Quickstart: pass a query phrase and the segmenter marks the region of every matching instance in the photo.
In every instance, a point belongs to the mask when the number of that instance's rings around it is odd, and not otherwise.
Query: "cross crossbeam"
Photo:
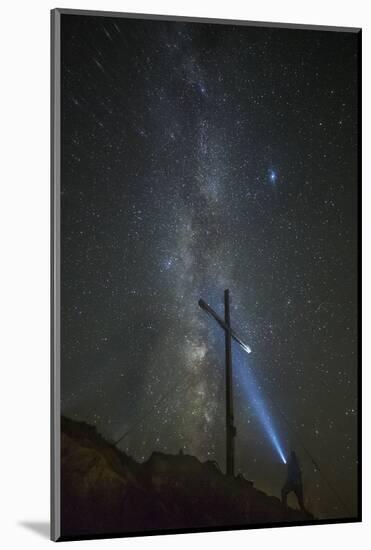
[[[224,320],[203,300],[201,298],[198,303],[200,307],[213,317],[224,330],[230,330],[232,338],[240,345],[245,352],[251,353],[251,348],[240,339],[232,328],[227,326]]]

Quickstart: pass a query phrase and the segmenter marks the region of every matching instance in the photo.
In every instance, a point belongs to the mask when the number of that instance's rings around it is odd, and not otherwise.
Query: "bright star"
[[[276,171],[275,171],[271,169],[270,171],[269,169],[269,181],[274,184],[275,183],[277,179],[277,175]]]

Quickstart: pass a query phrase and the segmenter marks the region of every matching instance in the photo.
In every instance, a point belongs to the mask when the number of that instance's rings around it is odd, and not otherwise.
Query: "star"
[[[275,184],[277,179],[277,172],[275,170],[271,169],[268,172],[268,178],[270,183]]]

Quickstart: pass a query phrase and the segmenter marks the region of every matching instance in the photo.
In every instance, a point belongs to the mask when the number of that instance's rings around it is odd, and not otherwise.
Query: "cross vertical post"
[[[245,344],[231,327],[230,316],[230,310],[229,289],[224,290],[224,319],[217,313],[202,299],[199,300],[199,306],[214,319],[225,332],[225,344],[226,384],[226,471],[227,475],[234,476],[234,446],[236,433],[236,429],[234,425],[233,404],[233,384],[232,361],[232,338],[246,353],[250,354],[251,350],[249,346]]]
[[[232,342],[230,318],[230,308],[229,291],[227,288],[224,292],[225,325],[226,323],[225,338],[225,350],[226,372],[226,469],[227,475],[234,476],[234,439],[236,432],[234,425],[233,408],[233,393],[232,370]]]

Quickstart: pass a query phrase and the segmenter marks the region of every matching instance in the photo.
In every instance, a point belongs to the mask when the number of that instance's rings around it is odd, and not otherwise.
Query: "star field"
[[[304,492],[311,510],[320,517],[341,517],[356,513],[357,429],[357,35],[352,33],[278,29],[69,15],[62,15],[62,292],[62,413],[92,423],[113,442],[128,432],[119,447],[142,462],[155,450],[173,453],[182,451],[225,465],[224,332],[197,305],[201,297],[222,315],[224,288],[230,288],[232,325],[253,351],[249,356],[233,346],[235,424],[237,428],[235,468],[262,489],[278,496],[286,471],[271,441],[275,436],[286,453],[296,448],[304,473]],[[303,451],[303,440],[351,511],[346,512]],[[279,413],[289,419],[290,428]]]

